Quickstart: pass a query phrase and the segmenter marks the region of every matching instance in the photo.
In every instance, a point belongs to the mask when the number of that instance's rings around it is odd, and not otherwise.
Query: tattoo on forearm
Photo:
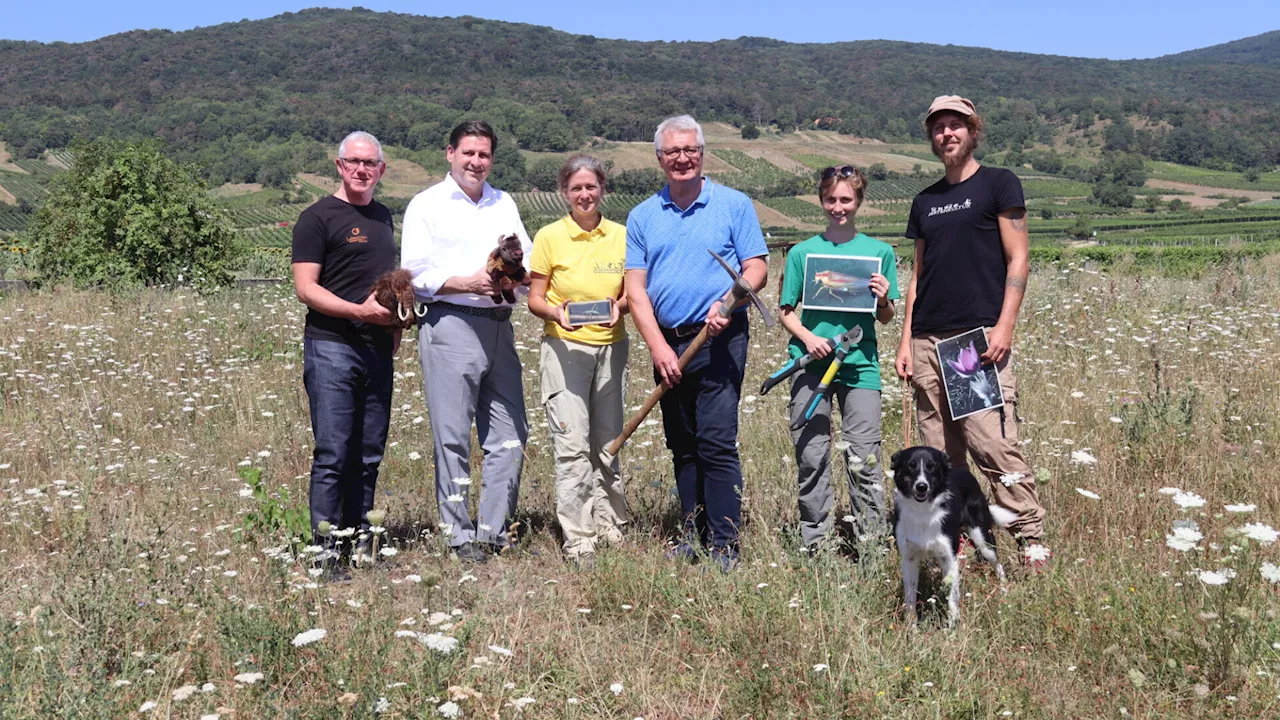
[[[1006,281],[1006,287],[1020,289],[1025,289],[1027,279],[1026,276],[1018,275],[1008,275]]]

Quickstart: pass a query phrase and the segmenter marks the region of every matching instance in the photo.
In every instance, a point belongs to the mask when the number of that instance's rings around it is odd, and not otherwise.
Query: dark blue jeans
[[[304,384],[308,395],[315,444],[310,482],[310,512],[313,531],[321,521],[327,521],[337,528],[368,528],[366,513],[373,508],[377,477],[388,433],[393,383],[393,356],[389,348],[347,344],[342,342],[304,338]]]
[[[749,334],[746,312],[739,312],[721,335],[709,339],[695,355],[683,372],[680,382],[667,392],[660,400],[667,446],[672,451],[676,485],[681,504],[686,542],[700,541],[709,550],[736,556],[741,516],[742,473],[737,448],[739,397],[744,374]],[[681,355],[695,337],[675,338],[670,331],[663,331],[674,352]]]

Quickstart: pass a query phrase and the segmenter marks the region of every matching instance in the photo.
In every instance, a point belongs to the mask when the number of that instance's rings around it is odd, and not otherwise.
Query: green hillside
[[[0,137],[17,157],[34,158],[45,148],[63,148],[76,136],[159,137],[178,159],[199,162],[214,183],[280,180],[281,171],[313,170],[322,159],[308,143],[332,144],[352,128],[364,128],[409,151],[438,151],[448,128],[464,114],[489,118],[524,150],[562,152],[582,146],[592,138],[644,141],[664,115],[687,111],[705,119],[793,130],[818,127],[895,142],[920,140],[920,111],[936,94],[957,92],[975,98],[988,118],[988,147],[997,150],[1050,143],[1074,133],[1092,153],[1103,147],[1102,129],[1121,126],[1106,143],[1139,150],[1153,159],[1222,168],[1275,165],[1280,158],[1280,70],[1275,33],[1167,58],[1139,61],[1107,61],[889,41],[799,44],[749,37],[716,42],[638,42],[574,35],[543,27],[471,18],[436,18],[376,12],[319,9],[180,32],[135,31],[80,44],[0,41]]]

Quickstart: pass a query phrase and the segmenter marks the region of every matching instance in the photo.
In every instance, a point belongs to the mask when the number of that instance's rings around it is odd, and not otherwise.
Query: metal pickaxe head
[[[722,258],[709,248],[708,252],[734,280],[734,286],[727,292],[722,300],[722,307],[731,309],[739,304],[743,299],[748,299],[754,304],[761,314],[766,326],[771,327],[776,323],[775,318],[751,287],[749,283]]]

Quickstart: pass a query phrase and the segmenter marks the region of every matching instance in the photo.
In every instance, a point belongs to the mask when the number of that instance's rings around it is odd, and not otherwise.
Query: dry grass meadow
[[[301,375],[302,308],[285,287],[240,290],[209,296],[160,289],[123,297],[70,291],[0,297],[0,570],[7,579],[0,595],[0,717],[9,718],[727,718],[1259,718],[1280,716],[1280,550],[1267,531],[1279,523],[1280,265],[1272,260],[1190,281],[1117,275],[1055,264],[1035,271],[1016,341],[1025,449],[1041,481],[1055,563],[1041,578],[1014,577],[1004,589],[980,564],[965,571],[962,625],[948,632],[935,611],[917,628],[903,626],[896,555],[799,559],[792,452],[786,429],[784,387],[761,399],[751,393],[783,357],[783,331],[755,326],[741,413],[746,518],[743,565],[727,576],[663,559],[664,540],[677,521],[668,460],[655,416],[623,452],[626,479],[637,517],[627,545],[604,552],[594,572],[577,572],[561,562],[555,536],[548,434],[535,404],[519,508],[524,534],[515,551],[480,568],[451,561],[436,527],[429,432],[413,341],[400,350],[391,435],[376,504],[387,511],[385,544],[397,552],[345,585],[315,584],[304,549],[262,515],[305,505],[311,438]],[[536,398],[540,325],[522,311],[517,317],[527,397]],[[900,447],[900,395],[889,380],[884,419],[885,453]],[[634,335],[629,407],[649,389],[647,355]],[[886,377],[897,324],[881,334]],[[256,498],[242,478],[257,472],[265,488]],[[299,646],[299,634],[321,628],[324,638]]]

